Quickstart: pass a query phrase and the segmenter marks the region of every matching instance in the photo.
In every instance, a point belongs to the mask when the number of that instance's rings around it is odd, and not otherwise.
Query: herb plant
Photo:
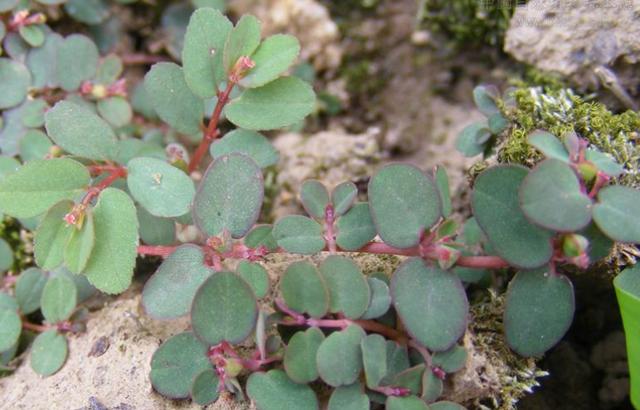
[[[0,148],[8,164],[0,177],[0,211],[34,228],[35,267],[22,272],[0,297],[0,350],[4,364],[15,354],[22,329],[39,332],[31,348],[31,367],[44,376],[56,373],[67,356],[66,334],[81,331],[81,312],[76,306],[95,289],[114,295],[130,288],[138,255],[159,256],[164,260],[143,288],[142,300],[146,314],[163,321],[190,315],[191,328],[166,340],[151,358],[151,383],[156,391],[170,398],[188,398],[202,405],[215,402],[223,391],[251,399],[259,409],[319,409],[320,402],[311,384],[327,387],[328,409],[367,409],[377,402],[389,409],[457,409],[463,406],[440,399],[447,376],[465,367],[467,353],[460,341],[467,327],[469,305],[464,286],[494,271],[507,275],[517,270],[509,286],[504,320],[506,340],[518,354],[538,357],[558,342],[570,326],[575,310],[572,283],[561,272],[569,265],[585,268],[608,255],[615,242],[640,243],[639,191],[611,183],[627,170],[574,134],[557,137],[545,132],[531,133],[528,141],[548,158],[531,170],[515,164],[490,167],[476,178],[471,198],[473,216],[462,223],[453,214],[446,171],[440,167],[426,172],[409,164],[392,164],[382,167],[370,179],[365,198],[349,180],[330,189],[314,179],[301,185],[300,199],[307,215],[287,215],[271,225],[258,224],[264,193],[263,169],[278,162],[278,153],[261,132],[297,124],[315,109],[315,95],[309,83],[287,74],[300,50],[295,37],[277,34],[261,40],[259,20],[245,15],[235,25],[215,8],[201,7],[192,13],[183,39],[182,66],[166,61],[153,65],[131,99],[121,75],[122,63],[115,54],[101,57],[93,41],[82,35],[61,36],[46,30],[43,42],[0,61],[4,126]],[[485,152],[487,140],[508,126],[490,91],[479,87],[474,97],[489,119],[474,132],[466,131],[461,144],[475,153]],[[364,275],[351,253],[398,255],[405,259],[390,277],[381,273]],[[322,255],[316,262],[306,258],[290,264],[274,284],[264,265],[271,254]],[[164,122],[140,137],[131,131],[133,110]],[[201,235],[190,243],[175,244],[175,225],[194,225]],[[177,133],[198,144],[194,151],[172,139]],[[45,323],[32,323],[28,317],[39,310]],[[224,120],[238,128],[225,132]],[[56,64],[41,64],[50,57]]]

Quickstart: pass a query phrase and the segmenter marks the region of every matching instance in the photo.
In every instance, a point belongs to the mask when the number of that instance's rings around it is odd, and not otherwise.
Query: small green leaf
[[[117,138],[110,126],[102,119],[87,108],[68,101],[61,101],[46,113],[45,122],[48,135],[54,142],[66,151],[74,155],[91,159],[100,160],[113,159],[117,145]]]
[[[61,275],[49,279],[43,289],[41,297],[41,308],[43,316],[48,323],[54,324],[68,319],[75,308],[77,303],[77,289],[74,282],[70,278]]]
[[[211,346],[216,345],[224,341],[234,344],[240,343],[250,335],[255,326],[258,313],[257,302],[250,286],[239,276],[231,272],[217,272],[206,280],[198,290],[194,298],[191,310],[191,321],[194,333],[204,342]]]
[[[190,332],[184,332],[171,337],[163,343],[153,355],[151,362],[151,369],[150,378],[154,389],[165,396],[176,399],[188,397],[195,377],[204,371],[213,368],[207,356],[207,347],[203,344]]]
[[[115,54],[109,54],[103,58],[98,67],[95,80],[100,84],[105,85],[110,85],[116,81],[122,74],[124,68],[122,60]]]
[[[133,197],[154,216],[163,217],[176,217],[188,213],[195,194],[195,188],[192,180],[181,170],[159,159],[138,157],[128,162],[127,185]]]
[[[63,365],[66,360],[68,353],[68,347],[66,338],[55,330],[49,330],[38,335],[33,342],[31,349],[30,363],[33,370],[41,376],[49,376],[57,372]]]
[[[295,77],[282,77],[261,87],[245,90],[239,97],[232,100],[225,108],[224,112],[229,121],[239,127],[254,130],[268,130],[280,128],[296,123],[312,112],[315,106],[316,98],[312,88],[309,84]]]
[[[185,80],[182,68],[173,63],[158,63],[153,66],[145,76],[144,85],[155,111],[161,119],[179,132],[191,135],[199,133],[204,113],[204,106],[201,99],[192,93]]]
[[[323,341],[318,350],[316,360],[320,377],[329,385],[335,387],[349,385],[353,384],[358,378],[362,369],[362,354],[360,345],[361,341],[365,336],[365,332],[358,325],[351,325],[344,330],[335,332],[330,335]]]
[[[444,387],[443,381],[435,375],[431,369],[427,369],[423,375],[422,382],[422,393],[421,397],[425,402],[430,403],[438,399],[442,395]]]
[[[436,352],[432,357],[432,365],[438,367],[447,373],[453,373],[462,369],[465,365],[467,358],[467,352],[465,348],[456,344],[455,346],[448,350],[443,352]]]
[[[319,265],[319,270],[325,281],[329,290],[330,308],[330,312],[335,313],[341,313],[350,319],[356,319],[361,317],[366,311],[369,305],[370,299],[370,291],[368,283],[357,264],[351,259],[347,257],[335,255],[330,255]]]
[[[466,410],[466,408],[465,407],[453,402],[449,401],[438,401],[440,402],[432,403],[429,407],[430,410]]]
[[[591,220],[592,201],[582,190],[578,177],[568,164],[556,159],[548,159],[539,164],[524,178],[520,190],[519,199],[522,210],[527,217],[536,224],[548,229],[561,232],[574,232],[587,226]]]
[[[488,125],[489,129],[494,136],[501,133],[507,129],[509,125],[508,119],[504,117],[501,113],[495,113],[488,118]]]
[[[346,181],[336,186],[333,190],[331,194],[331,201],[333,205],[336,217],[344,214],[350,209],[357,197],[358,190],[355,184],[349,181]]]
[[[1,307],[0,308],[0,352],[3,352],[11,348],[18,340],[21,333],[22,325],[20,317],[17,311]]]
[[[387,374],[381,383],[388,384],[392,378],[394,376],[409,368],[410,364],[407,348],[398,344],[390,340],[386,340],[386,348]]]
[[[132,109],[129,103],[125,98],[118,96],[112,96],[98,101],[97,106],[98,114],[115,128],[123,127],[131,122],[133,115]]]
[[[273,225],[258,225],[253,228],[247,235],[244,240],[245,245],[251,248],[257,248],[260,246],[265,246],[267,250],[274,251],[278,248],[278,244],[272,234],[273,229]]]
[[[320,181],[314,180],[306,180],[302,185],[300,191],[301,202],[307,213],[312,217],[318,220],[325,220],[325,211],[330,202],[329,194],[325,186]]]
[[[45,273],[41,270],[37,268],[28,268],[20,274],[16,283],[15,293],[16,299],[22,313],[26,315],[34,312],[40,308],[41,297],[43,289],[48,279]]]
[[[224,46],[232,26],[231,22],[217,10],[209,8],[202,8],[195,11],[191,16],[185,33],[182,57],[185,79],[193,93],[202,98],[210,98],[216,96],[219,84],[225,77],[225,71],[223,65]]]
[[[609,154],[603,153],[595,149],[588,149],[585,153],[586,160],[591,162],[601,171],[607,175],[611,177],[616,177],[620,175],[624,172],[624,167],[616,162]]]
[[[258,47],[260,43],[260,37],[261,25],[258,19],[251,15],[243,15],[236,25],[230,31],[224,47],[224,67],[226,72],[230,73],[237,61],[244,56],[251,56]]]
[[[370,401],[363,387],[360,383],[356,383],[349,386],[344,386],[336,388],[330,397],[327,410],[370,410]]]
[[[380,169],[373,177],[368,185],[369,201],[372,217],[380,236],[385,243],[398,248],[407,248],[417,245],[421,238],[424,231],[432,227],[441,216],[441,205],[438,190],[434,181],[426,176],[421,170],[414,166],[405,164],[391,164]]]
[[[42,46],[45,40],[45,33],[43,29],[40,25],[24,25],[19,28],[19,33],[23,40],[28,43],[32,47],[38,47]]]
[[[256,405],[258,410],[275,410],[290,409],[319,410],[319,404],[314,392],[309,386],[295,383],[288,378],[284,371],[280,370],[271,370],[267,373],[261,372],[252,373],[247,382],[247,394]]]
[[[316,363],[316,355],[319,347],[326,338],[319,328],[313,327],[303,331],[299,331],[290,339],[288,344],[285,349],[283,363],[286,372],[290,379],[297,383],[306,384],[315,381],[318,377],[318,371]]]
[[[378,334],[369,334],[361,340],[361,347],[363,358],[363,364],[367,387],[372,388],[378,387],[383,379],[387,374],[388,370],[386,357],[387,353],[387,346],[384,337]]]
[[[219,378],[213,369],[207,369],[195,376],[191,389],[191,396],[193,401],[197,404],[203,406],[213,403],[219,398]]]
[[[588,254],[591,263],[599,261],[609,256],[615,243],[597,227],[595,223],[591,223],[586,229],[580,232],[580,234],[586,237],[589,242]]]
[[[264,189],[262,174],[255,162],[245,155],[235,153],[215,159],[204,175],[194,199],[193,214],[194,220],[199,229],[209,236],[221,235],[225,230],[229,232],[233,238],[242,238],[254,224],[258,218],[263,199]]]
[[[300,49],[300,45],[298,41],[294,36],[282,34],[276,34],[265,39],[260,45],[251,57],[255,65],[240,82],[241,86],[249,88],[256,88],[268,83],[276,79],[292,65],[298,56]]]
[[[338,219],[336,226],[338,233],[336,239],[337,245],[342,249],[350,251],[356,251],[365,245],[375,237],[377,233],[370,211],[369,203],[358,203],[351,208],[348,212]]]
[[[322,233],[322,226],[312,219],[299,215],[288,215],[277,221],[274,226],[273,235],[278,245],[290,253],[311,254],[319,252],[323,250],[325,246],[325,240]]]
[[[522,211],[518,202],[518,194],[521,184],[528,172],[526,168],[513,165],[493,167],[483,172],[477,177],[471,199],[475,219],[486,235],[496,254],[514,266],[526,268],[535,268],[546,264],[551,258],[553,250],[551,244],[552,233],[536,226],[528,221]]]
[[[474,88],[473,93],[473,99],[476,106],[484,115],[488,117],[492,115],[500,112],[500,111],[495,102],[498,97],[498,91],[495,86],[487,85],[479,85]]]
[[[169,218],[160,218],[152,215],[142,207],[137,207],[137,215],[140,225],[139,233],[141,241],[149,245],[170,245],[174,243],[176,239],[176,224],[174,220]]]
[[[390,385],[404,388],[409,389],[411,394],[420,395],[422,388],[422,377],[425,371],[425,364],[419,364],[403,371],[395,375],[392,379]]]
[[[441,166],[437,166],[435,173],[435,179],[438,189],[441,201],[442,211],[442,216],[445,218],[449,217],[452,211],[451,195],[450,194],[449,179],[445,168]]]
[[[391,292],[395,308],[403,322],[408,333],[423,345],[433,351],[444,351],[450,349],[463,334],[466,328],[468,309],[468,301],[461,282],[454,274],[443,271],[435,267],[427,267],[424,261],[419,258],[411,258],[400,265],[392,277]]]
[[[329,291],[323,277],[311,263],[304,261],[292,263],[285,271],[280,281],[280,289],[283,298],[287,306],[291,309],[299,313],[306,313],[315,318],[321,318],[328,312],[329,306]]]
[[[74,20],[91,25],[97,25],[106,19],[109,15],[109,5],[103,0],[67,0],[64,6],[65,10]]]
[[[137,255],[138,235],[138,224],[135,206],[129,196],[124,192],[114,188],[107,188],[101,192],[93,214],[94,218],[95,244],[84,272],[91,284],[105,293],[114,294],[119,293],[127,289],[131,283]]]
[[[95,44],[88,37],[78,34],[72,34],[64,39],[58,47],[57,56],[57,81],[62,89],[66,91],[73,91],[79,88],[82,82],[93,78],[97,71],[99,57],[99,53]]]
[[[18,171],[0,180],[0,210],[5,213],[18,218],[31,218],[44,212],[51,206],[64,199],[71,199],[82,193],[89,183],[90,178],[89,173],[83,165],[71,159],[61,158],[46,160],[35,160],[26,164]]]
[[[29,130],[19,142],[19,153],[22,160],[26,162],[38,159],[43,159],[47,156],[52,145],[53,145],[49,138],[41,130]]]
[[[419,398],[415,396],[411,396],[399,397],[391,396],[387,398],[385,406],[385,410],[430,410],[430,408],[424,401]]]
[[[38,128],[44,125],[44,115],[46,111],[50,108],[48,104],[44,99],[40,98],[26,100],[21,107],[21,119],[22,123],[25,127],[34,128]]]
[[[540,130],[536,130],[528,135],[527,142],[545,155],[545,157],[560,160],[567,163],[569,162],[569,153],[564,146],[561,140],[552,134],[548,132]]]
[[[59,45],[63,42],[63,37],[57,33],[52,32],[47,34],[43,45],[37,48],[32,48],[28,53],[26,59],[26,64],[31,72],[32,78],[32,87],[39,89],[46,87],[54,88],[58,87],[58,77],[56,66]]]
[[[27,92],[32,80],[31,74],[25,65],[17,61],[6,58],[0,58],[0,84],[3,84],[0,88],[0,109],[10,108],[18,105],[25,99]]]
[[[485,144],[491,136],[491,132],[488,128],[487,124],[479,122],[473,123],[463,129],[456,139],[455,148],[466,157],[472,157],[481,154],[485,151]]]
[[[210,150],[211,156],[215,159],[231,153],[237,153],[244,154],[251,158],[259,167],[264,168],[276,164],[279,159],[279,153],[268,140],[265,136],[254,131],[240,129],[236,129],[228,133],[221,139],[216,141],[211,145]]]
[[[17,302],[14,297],[4,292],[0,292],[0,309],[7,309],[11,310],[16,311],[20,308]]]
[[[207,278],[213,274],[213,270],[206,266],[204,262],[204,255],[201,248],[197,246],[187,244],[179,247],[165,259],[156,272],[145,284],[142,294],[142,303],[146,313],[156,319],[173,319],[187,314],[190,310],[195,295],[198,289]]]
[[[593,213],[593,217],[595,222],[605,235],[616,241],[626,243],[640,243],[640,220],[637,215],[640,215],[640,191],[628,187],[620,186],[607,186],[598,193],[598,203],[594,206]]]
[[[0,238],[0,273],[4,273],[12,267],[14,262],[13,250],[10,246],[4,239]]]
[[[387,284],[381,280],[369,276],[367,279],[371,292],[371,299],[368,308],[361,318],[364,319],[376,319],[384,315],[389,309],[391,302],[391,297],[389,288]]]
[[[267,270],[259,263],[253,263],[243,260],[238,263],[237,272],[251,287],[257,298],[263,298],[267,295],[269,288],[269,278]]]
[[[35,260],[38,266],[46,270],[52,270],[62,264],[65,247],[75,228],[67,224],[64,218],[74,207],[74,202],[69,200],[63,200],[49,209],[34,235],[34,248]]]
[[[573,286],[566,276],[549,274],[545,271],[524,271],[518,273],[511,281],[508,288],[504,316],[505,335],[509,346],[519,354],[525,356],[539,356],[555,345],[565,334],[571,324],[575,308]]]
[[[73,229],[69,239],[64,250],[64,261],[65,265],[72,273],[79,274],[84,270],[87,265],[95,244],[95,228],[92,211],[88,210],[85,215],[81,229]]]

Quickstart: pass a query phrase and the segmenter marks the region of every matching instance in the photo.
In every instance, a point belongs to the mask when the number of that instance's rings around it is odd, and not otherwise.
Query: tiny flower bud
[[[438,367],[434,367],[432,370],[432,372],[438,379],[443,380],[445,379],[446,375],[446,374],[442,369]]]
[[[581,235],[577,234],[568,234],[563,237],[562,244],[562,250],[564,255],[569,258],[573,258],[578,257],[586,253],[589,245],[588,239]]]
[[[101,84],[97,84],[92,86],[91,94],[94,98],[98,99],[102,99],[108,96],[107,88],[103,85]]]
[[[592,181],[596,176],[598,172],[598,168],[590,161],[584,161],[579,163],[577,167],[579,172],[582,176],[585,182],[588,183]]]

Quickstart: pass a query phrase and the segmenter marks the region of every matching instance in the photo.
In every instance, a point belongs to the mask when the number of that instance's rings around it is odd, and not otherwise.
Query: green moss
[[[640,150],[635,141],[640,130],[640,114],[631,110],[619,114],[611,113],[604,104],[581,97],[568,88],[556,88],[556,86],[536,87],[521,86],[515,89],[508,98],[501,102],[504,112],[512,124],[504,139],[500,143],[498,150],[498,158],[499,162],[516,163],[531,166],[541,159],[541,155],[525,141],[531,130],[542,129],[548,131],[560,138],[567,132],[574,131],[602,151],[610,154],[629,171],[620,178],[620,183],[633,186],[640,186],[640,176],[637,171],[640,159]]]
[[[26,268],[33,265],[33,256],[32,235],[29,231],[24,230],[18,221],[10,217],[6,217],[0,221],[0,237],[4,239],[10,246],[13,250],[14,254],[14,264],[11,270],[16,273],[20,272]]]

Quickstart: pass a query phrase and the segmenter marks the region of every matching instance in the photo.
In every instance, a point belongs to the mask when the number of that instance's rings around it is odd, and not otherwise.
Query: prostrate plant
[[[379,169],[369,182],[366,202],[356,202],[359,190],[350,181],[329,189],[318,181],[306,181],[301,188],[301,203],[309,215],[287,215],[272,225],[257,225],[264,194],[263,168],[277,163],[278,153],[258,131],[280,128],[298,122],[314,109],[315,95],[308,83],[284,74],[295,60],[300,47],[293,37],[278,34],[261,41],[259,21],[247,15],[234,24],[216,10],[204,7],[193,12],[184,39],[181,65],[165,62],[154,65],[145,77],[143,90],[157,115],[176,132],[200,141],[194,153],[166,137],[135,138],[106,111],[98,109],[106,97],[97,79],[98,69],[46,86],[46,92],[64,98],[48,110],[36,127],[46,126],[47,159],[24,159],[20,169],[0,179],[0,211],[17,218],[40,218],[35,234],[35,260],[43,271],[58,269],[75,273],[60,278],[36,270],[21,273],[15,291],[18,305],[8,295],[0,310],[0,351],[13,350],[22,327],[43,332],[32,348],[32,367],[45,376],[58,370],[66,355],[66,343],[60,335],[71,327],[70,315],[81,298],[71,278],[84,278],[101,291],[115,295],[130,287],[137,255],[154,255],[166,258],[145,285],[141,299],[147,314],[166,321],[190,314],[191,329],[170,338],[152,355],[150,380],[155,390],[170,398],[191,398],[200,405],[215,402],[223,390],[252,400],[259,409],[320,408],[320,401],[309,384],[322,382],[330,391],[328,409],[366,409],[378,402],[388,409],[456,409],[462,406],[440,400],[447,375],[465,367],[467,352],[458,344],[467,327],[469,305],[463,282],[481,281],[490,270],[519,269],[509,286],[505,316],[505,337],[514,350],[526,356],[539,356],[560,340],[571,323],[574,310],[573,287],[560,270],[569,264],[583,268],[607,255],[614,241],[640,243],[639,191],[606,183],[622,171],[610,157],[591,153],[577,135],[565,138],[566,148],[548,143],[555,136],[533,134],[530,142],[551,157],[532,170],[514,165],[492,167],[477,177],[472,196],[473,217],[460,226],[453,220],[447,173],[442,167],[427,173],[411,165],[391,164]],[[366,275],[348,254],[352,252],[407,256],[391,277],[381,273]],[[272,253],[313,254],[330,253],[317,263],[302,260],[289,264],[273,291],[263,261]],[[51,48],[59,60],[93,58],[91,42],[71,36]],[[175,224],[195,225],[204,240],[176,245]],[[47,324],[38,326],[20,317],[40,308]],[[221,135],[222,116],[240,128]],[[208,151],[213,159],[203,174],[198,171]],[[227,268],[227,260],[240,260],[234,273]],[[24,107],[15,108],[19,123]],[[22,281],[27,295],[19,297]]]

